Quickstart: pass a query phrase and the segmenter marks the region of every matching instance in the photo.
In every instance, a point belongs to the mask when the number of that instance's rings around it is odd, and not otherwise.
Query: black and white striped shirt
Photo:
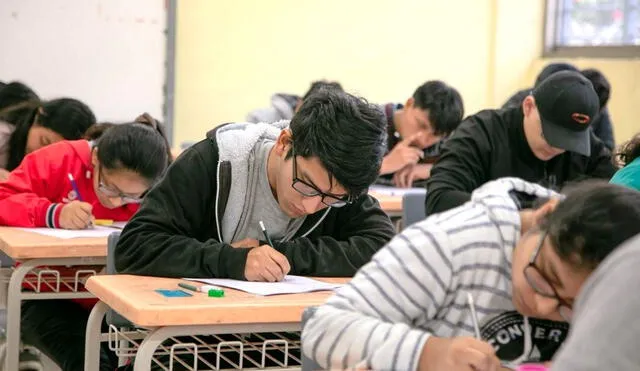
[[[363,361],[373,370],[416,370],[422,349],[430,335],[442,337],[474,336],[473,322],[467,300],[467,292],[473,295],[479,322],[497,329],[504,320],[499,319],[500,314],[513,313],[511,274],[512,252],[521,235],[520,215],[517,204],[509,195],[512,190],[540,197],[549,197],[555,195],[551,190],[514,178],[504,178],[486,184],[473,192],[471,200],[462,206],[430,217],[406,229],[375,255],[371,261],[361,269],[350,283],[339,290],[324,304],[306,324],[302,334],[303,349],[306,355],[316,360],[322,367],[347,369]],[[502,341],[522,330],[522,325],[513,325],[511,330],[501,329],[502,336],[488,341],[497,348],[503,345]],[[483,338],[487,330],[483,327]]]

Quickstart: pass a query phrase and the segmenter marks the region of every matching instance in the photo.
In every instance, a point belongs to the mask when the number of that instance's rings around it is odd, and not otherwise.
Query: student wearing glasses
[[[126,221],[137,211],[142,196],[163,174],[170,160],[167,149],[168,145],[163,131],[154,123],[134,123],[118,125],[104,125],[98,134],[93,129],[92,140],[61,141],[27,155],[20,165],[10,173],[6,181],[0,183],[0,225],[22,227],[43,227],[73,229],[83,229],[90,225],[93,219],[111,219],[115,221]]]
[[[375,199],[367,195],[368,188],[376,179],[385,153],[386,129],[381,112],[374,106],[361,99],[335,89],[320,89],[305,100],[291,121],[283,121],[273,124],[255,124],[235,123],[223,125],[208,133],[206,138],[181,154],[158,185],[148,194],[141,208],[124,229],[115,252],[116,269],[121,273],[174,277],[220,277],[254,281],[280,281],[288,274],[322,276],[351,276],[393,237],[394,231],[392,224]],[[268,245],[260,228],[262,220],[274,245]]]
[[[169,162],[167,141],[156,121],[149,123],[134,123],[111,126],[99,136],[94,130],[94,141],[82,140],[57,142],[28,154],[17,168],[10,173],[7,180],[0,183],[0,225],[20,227],[42,227],[72,229],[83,229],[89,226],[94,218],[127,221],[138,209],[143,196],[165,171]],[[85,329],[90,310],[97,300],[91,299],[80,300],[43,300],[25,301],[22,306],[22,337],[24,342],[36,347],[46,354],[63,370],[83,370]],[[60,274],[64,277],[73,277],[76,270],[63,268]]]
[[[434,215],[406,229],[397,236],[357,273],[351,283],[335,293],[307,322],[302,333],[303,351],[324,369],[348,369],[356,364],[379,370],[484,371],[513,368],[524,362],[545,362],[551,359],[566,337],[575,299],[589,275],[621,243],[640,232],[640,192],[604,182],[590,181],[577,184],[562,197],[540,186],[514,178],[504,178],[487,183],[472,193],[470,202],[444,213]]]

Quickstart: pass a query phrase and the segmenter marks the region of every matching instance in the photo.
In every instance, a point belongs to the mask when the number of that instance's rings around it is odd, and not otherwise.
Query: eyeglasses
[[[128,195],[122,193],[118,191],[111,188],[103,183],[102,178],[102,171],[100,166],[98,170],[98,190],[103,194],[108,197],[119,197],[124,204],[141,203],[143,197],[135,197]]]
[[[563,299],[558,296],[557,292],[546,276],[543,273],[535,264],[535,262],[540,252],[547,234],[545,231],[541,236],[538,244],[531,257],[527,266],[525,267],[524,272],[525,277],[528,283],[534,290],[538,294],[545,297],[556,299],[558,302],[558,311],[565,321],[570,322],[573,314],[572,306]]]
[[[292,149],[293,165],[293,178],[292,187],[299,193],[306,197],[313,197],[320,196],[323,204],[330,207],[339,208],[351,203],[349,196],[344,196],[342,197],[325,193],[320,190],[316,187],[302,180],[297,177],[297,165],[295,152]]]

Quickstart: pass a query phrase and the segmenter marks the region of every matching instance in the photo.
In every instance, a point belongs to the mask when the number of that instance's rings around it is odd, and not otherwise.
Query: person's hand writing
[[[424,154],[422,150],[414,146],[414,142],[422,136],[422,133],[418,133],[407,138],[396,144],[393,148],[383,159],[380,174],[386,174],[393,173],[408,165],[417,163],[422,158]]]
[[[423,349],[420,359],[420,370],[429,371],[498,371],[502,370],[502,366],[491,345],[483,341],[471,337],[441,338],[432,336],[427,341]]]
[[[430,176],[430,172],[433,165],[431,164],[416,164],[414,165],[408,165],[394,174],[393,180],[395,187],[406,188],[410,188],[414,181],[426,179]]]
[[[8,179],[10,172],[8,170],[0,168],[0,181],[6,181]]]
[[[259,247],[260,245],[259,241],[255,239],[249,238],[245,238],[245,239],[231,243],[231,246],[235,248],[248,248]]]
[[[76,200],[64,205],[60,213],[59,223],[61,228],[68,229],[83,229],[88,227],[94,219],[92,213],[92,205],[87,203]]]
[[[291,268],[289,263],[286,257],[275,249],[268,245],[264,245],[250,249],[248,254],[245,269],[245,278],[249,281],[260,281],[275,282],[283,280],[290,270]]]

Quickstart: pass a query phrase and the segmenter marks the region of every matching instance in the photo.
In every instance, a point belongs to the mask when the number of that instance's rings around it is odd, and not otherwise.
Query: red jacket
[[[98,219],[111,219],[117,221],[128,221],[140,206],[136,204],[127,204],[114,209],[105,208],[98,200],[93,185],[93,166],[91,162],[91,150],[90,143],[84,140],[62,141],[42,148],[26,156],[20,165],[11,173],[5,182],[0,182],[0,225],[20,227],[45,227],[58,228],[60,212],[64,204],[77,199],[77,195],[70,182],[67,174],[72,174],[84,202],[90,203],[93,207],[93,215]],[[62,277],[74,277],[77,267],[70,269],[58,267]],[[89,309],[97,300],[76,300]],[[63,284],[61,290],[66,291]]]
[[[92,204],[93,208],[93,215],[98,219],[111,219],[115,221],[128,221],[138,209],[138,204],[127,204],[121,207],[114,209],[105,208],[99,201],[96,195],[93,184],[93,167],[91,163],[91,153],[89,141],[81,140],[75,141],[62,141],[42,148],[26,156],[20,165],[11,173],[5,182],[0,182],[0,225],[20,227],[44,227],[59,228],[59,216],[63,205],[78,198],[67,175],[72,173],[84,202]]]

